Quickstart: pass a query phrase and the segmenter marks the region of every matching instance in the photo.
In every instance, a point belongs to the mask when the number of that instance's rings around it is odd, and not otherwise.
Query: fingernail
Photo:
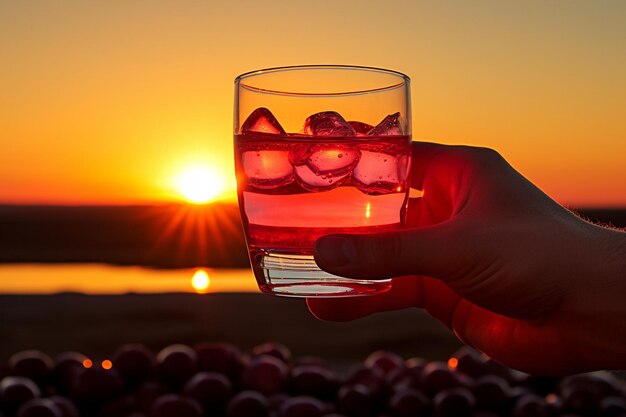
[[[333,267],[342,267],[350,264],[354,258],[355,252],[355,248],[353,242],[349,239],[332,236],[319,238],[315,244],[316,259],[319,259],[324,266]]]

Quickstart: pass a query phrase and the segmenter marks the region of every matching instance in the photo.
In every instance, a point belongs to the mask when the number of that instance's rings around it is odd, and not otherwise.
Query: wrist
[[[572,318],[574,326],[579,327],[582,338],[576,347],[584,358],[584,362],[588,364],[591,369],[626,369],[626,233],[620,231],[593,225],[593,229],[588,236],[590,245],[586,263],[591,267],[586,270],[580,294],[577,301],[579,307],[576,314]]]
[[[616,285],[619,285],[622,291],[621,295],[626,296],[626,270],[626,231],[610,230],[613,250],[609,249],[609,261],[611,265],[613,279]]]

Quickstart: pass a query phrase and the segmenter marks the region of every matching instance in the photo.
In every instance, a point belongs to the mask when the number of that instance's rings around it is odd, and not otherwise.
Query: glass
[[[264,69],[240,75],[235,80],[234,137],[238,198],[251,264],[261,292],[285,296],[318,297],[340,297],[370,295],[386,291],[392,286],[389,278],[374,280],[349,279],[329,274],[318,267],[313,258],[314,241],[320,236],[337,233],[367,233],[396,230],[402,227],[408,199],[411,131],[409,77],[398,72],[376,68],[332,65],[314,65]]]

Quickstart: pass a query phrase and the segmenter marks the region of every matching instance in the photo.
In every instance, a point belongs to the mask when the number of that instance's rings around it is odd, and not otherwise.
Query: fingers
[[[426,173],[430,164],[438,154],[448,148],[449,146],[434,143],[422,142],[412,142],[411,183],[411,187],[416,189],[423,190],[423,184]]]
[[[315,241],[315,262],[323,269],[333,274],[352,278],[371,279],[383,279],[406,275],[426,275],[444,279],[456,273],[473,256],[474,248],[455,221],[451,220],[440,224],[426,227],[373,234],[341,234],[324,236]]]
[[[416,276],[404,276],[393,279],[392,288],[387,292],[373,296],[346,298],[307,298],[307,305],[311,313],[320,320],[333,321],[348,321],[363,317],[380,312],[398,310],[412,307],[423,308],[432,316],[448,327],[452,328],[454,313],[461,300],[460,296],[440,281],[432,278]]]
[[[321,320],[332,321],[348,321],[367,316],[377,312],[396,310],[412,307],[418,307],[422,305],[421,292],[420,288],[421,284],[418,277],[399,277],[393,279],[393,283],[391,289],[384,293],[372,296],[334,299],[330,298],[311,298],[307,299],[307,305],[311,313],[317,318]]]

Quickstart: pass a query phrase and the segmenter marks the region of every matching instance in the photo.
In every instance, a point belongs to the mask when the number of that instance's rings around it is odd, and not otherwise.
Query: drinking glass
[[[320,236],[337,233],[354,233],[359,234],[397,230],[402,227],[408,200],[411,130],[409,77],[399,72],[377,68],[339,65],[307,65],[264,69],[243,74],[235,78],[234,141],[238,199],[251,263],[260,291],[277,295],[303,297],[341,297],[371,295],[387,291],[391,285],[390,276],[375,280],[351,279],[332,275],[320,269],[313,259],[314,242]]]

